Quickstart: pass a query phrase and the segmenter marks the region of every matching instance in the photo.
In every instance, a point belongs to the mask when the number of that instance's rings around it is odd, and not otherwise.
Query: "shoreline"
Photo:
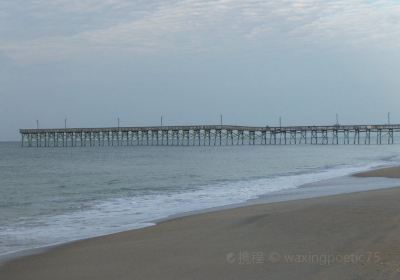
[[[211,211],[226,204],[229,208],[236,207],[262,197],[266,194],[280,194],[282,189],[297,189],[301,185],[326,179],[338,177],[380,166],[391,164],[391,158],[380,157],[369,162],[361,162],[357,164],[330,164],[288,171],[291,168],[284,168],[284,171],[272,167],[273,172],[268,170],[261,171],[264,176],[249,176],[235,175],[231,178],[228,174],[217,175],[224,179],[210,181],[201,179],[191,187],[185,185],[173,187],[171,192],[162,190],[158,191],[158,186],[147,183],[155,191],[137,190],[129,190],[124,188],[116,189],[117,193],[113,194],[113,186],[109,186],[110,181],[105,180],[102,184],[101,190],[106,194],[104,198],[91,200],[80,203],[79,194],[81,188],[85,188],[92,183],[81,177],[86,183],[74,191],[79,197],[72,196],[73,201],[67,197],[67,201],[75,206],[58,212],[58,205],[43,205],[47,208],[55,210],[47,215],[38,214],[33,216],[22,208],[21,217],[24,222],[17,222],[21,219],[15,216],[14,208],[5,208],[6,212],[12,219],[4,224],[6,230],[2,236],[3,243],[0,249],[2,257],[11,252],[17,253],[35,248],[62,243],[150,226],[155,222],[177,216],[206,211]],[[77,182],[75,187],[67,188],[61,184],[54,189],[55,192],[69,192],[81,183]],[[281,200],[287,200],[291,193],[283,192],[285,199],[277,198]],[[33,205],[28,207],[34,210],[38,207]],[[121,186],[130,183],[126,182],[120,182]],[[66,207],[63,202],[59,207]],[[107,175],[108,179],[115,176]],[[131,178],[134,186],[135,179]],[[182,181],[192,180],[187,178]]]
[[[398,166],[391,166],[393,167],[388,167],[375,169],[367,171],[354,174],[353,175],[354,177],[365,178],[377,177],[392,178],[400,178],[400,167]]]
[[[241,231],[243,235],[243,231],[251,235],[257,233],[258,227],[250,229],[246,227],[252,224],[265,217],[273,216],[277,213],[275,210],[279,209],[285,213],[291,213],[294,215],[302,215],[297,213],[297,211],[307,211],[307,206],[313,206],[319,210],[315,213],[310,214],[326,218],[326,210],[322,205],[339,203],[343,207],[352,207],[355,202],[362,204],[363,202],[360,198],[366,199],[384,209],[380,212],[384,214],[381,218],[388,215],[383,210],[388,207],[388,201],[393,202],[395,200],[394,196],[400,197],[400,188],[396,187],[382,190],[378,190],[355,192],[348,194],[342,194],[318,197],[319,198],[308,198],[296,200],[290,200],[278,202],[261,203],[250,205],[244,205],[234,208],[216,210],[212,212],[190,214],[189,216],[173,217],[167,220],[157,222],[155,226],[121,232],[113,234],[96,237],[64,243],[56,246],[52,246],[46,250],[37,253],[33,255],[19,257],[10,261],[6,261],[0,268],[0,277],[4,272],[8,279],[24,279],[17,276],[20,274],[26,272],[27,267],[30,267],[30,271],[34,270],[35,273],[39,273],[40,278],[31,278],[34,279],[50,279],[43,275],[43,269],[51,263],[60,269],[60,263],[53,263],[52,259],[55,257],[60,258],[61,262],[67,262],[71,269],[74,268],[73,271],[79,275],[85,271],[85,273],[89,273],[86,268],[79,266],[79,263],[69,263],[72,261],[71,257],[80,257],[73,252],[80,251],[84,247],[91,257],[87,258],[88,265],[101,264],[101,260],[96,259],[96,254],[90,254],[91,250],[97,251],[101,248],[107,247],[113,252],[111,256],[119,253],[114,251],[117,247],[121,249],[121,243],[132,247],[125,253],[134,258],[136,257],[131,254],[138,249],[141,249],[140,244],[135,244],[135,237],[140,237],[142,241],[148,245],[147,250],[153,251],[157,246],[146,243],[149,239],[154,238],[160,242],[158,246],[168,246],[162,242],[163,236],[157,235],[161,232],[169,234],[170,240],[174,240],[174,244],[178,246],[180,242],[188,243],[179,237],[181,235],[180,231],[190,231],[191,227],[187,228],[179,226],[179,230],[173,227],[182,223],[189,224],[196,227],[197,231],[193,231],[190,233],[197,238],[202,239],[202,236],[197,233],[206,231],[209,234],[213,232],[216,236],[220,236],[220,239],[226,232],[227,228],[218,230],[218,226],[215,221],[219,221],[224,222],[224,219],[219,219],[223,216],[230,221],[229,232],[238,226],[237,230]],[[386,168],[378,172],[375,170],[361,173],[356,175],[356,177],[375,176],[379,175],[384,177]],[[257,235],[259,239],[255,238],[255,243],[260,246],[265,242],[271,242],[270,238],[261,238]],[[229,273],[224,269],[231,268],[231,263],[224,261],[226,262],[220,263],[222,272]],[[203,246],[209,247],[212,244],[218,247],[214,240],[203,240]],[[113,261],[112,266],[118,267],[124,264],[123,259],[118,261]],[[143,271],[139,265],[134,270],[135,273],[140,273],[151,273],[151,271]],[[194,221],[201,222],[209,225],[209,227],[205,226],[200,228],[194,224]],[[398,206],[390,204],[391,208],[388,210],[392,216],[398,211],[391,211]],[[360,213],[362,218],[369,216],[374,213],[368,211],[365,213]],[[273,219],[272,223],[279,226],[283,222],[278,219]],[[376,196],[381,197],[385,203],[379,202],[374,202]],[[348,222],[345,217],[350,213],[348,211],[346,214],[339,217],[338,218],[346,220],[346,225]],[[321,229],[309,223],[308,226],[313,227],[316,232],[320,231]],[[293,218],[286,216],[286,222],[294,222]],[[93,278],[103,279],[101,275],[97,274],[93,274]],[[364,203],[361,208],[355,208],[362,212],[363,207],[369,207],[370,206]],[[173,278],[139,278],[140,279],[175,279]],[[356,219],[350,219],[352,224],[361,222]],[[244,223],[240,222],[240,217],[244,218],[248,222]],[[166,260],[157,259],[160,266]],[[239,270],[239,274],[242,267],[235,266],[234,270]],[[190,252],[186,252],[186,257],[193,257]],[[178,260],[177,259],[168,265],[176,265]],[[381,265],[375,264],[371,264],[375,269]],[[64,278],[58,274],[58,279],[72,279],[70,278]],[[184,249],[179,246],[176,249],[168,248],[180,252],[179,248]],[[243,242],[243,246],[249,241],[238,239]],[[283,271],[277,271],[276,273],[282,276]],[[265,229],[265,225],[261,222],[261,228]],[[396,231],[393,235],[400,233],[396,227]],[[395,170],[400,173],[400,168],[397,167]],[[231,246],[233,244],[237,237],[233,238]],[[249,277],[251,277],[251,271],[247,271]],[[317,213],[321,211],[325,213],[320,215]],[[397,269],[392,268],[392,272],[396,272]],[[51,268],[54,273],[59,273],[55,270]],[[335,209],[338,211],[342,211],[344,209]],[[209,219],[214,221],[211,225]],[[214,279],[212,274],[209,279]],[[145,255],[146,251],[140,251]],[[188,264],[191,268],[194,265]],[[364,224],[362,226],[367,226],[363,220]],[[189,246],[190,245],[187,244],[182,247]],[[313,266],[313,270],[318,268]],[[174,271],[173,276],[177,275]],[[334,208],[335,208],[335,205],[330,205]],[[356,215],[354,213],[350,212],[352,215]],[[392,228],[396,226],[391,224]],[[157,257],[157,255],[152,255],[153,257]],[[375,207],[374,210],[380,209]],[[39,264],[44,265],[42,268]],[[308,223],[306,219],[304,223]],[[165,232],[165,228],[169,229]],[[80,269],[76,269],[78,265]],[[263,267],[262,271],[264,271],[265,267]],[[53,273],[52,277],[56,277]],[[334,244],[329,244],[333,247]],[[266,212],[270,214],[265,215]],[[352,229],[356,231],[358,229]],[[39,263],[38,260],[42,260]],[[255,268],[259,269],[259,266]]]
[[[400,273],[400,259],[392,260],[398,247],[391,244],[400,244],[397,236],[400,231],[400,225],[389,232],[389,240],[382,245],[375,243],[376,237],[373,233],[377,225],[374,221],[380,221],[384,215],[387,220],[381,230],[394,226],[393,222],[399,219],[397,200],[400,195],[400,186],[383,190],[369,191],[323,197],[249,206],[178,218],[160,223],[151,227],[82,240],[62,245],[37,255],[23,257],[0,266],[0,275],[8,279],[55,279],[142,279],[243,279],[247,277],[253,279],[309,279],[314,275],[333,277],[324,279],[343,279],[347,275],[372,275],[391,274],[396,280]],[[364,212],[359,208],[374,208],[382,203],[377,197],[392,208],[388,218],[386,211],[382,211],[371,218],[370,211]],[[258,261],[240,260],[239,256],[246,253],[257,254]],[[348,264],[333,260],[327,264],[327,257],[353,258]],[[316,260],[310,262],[292,259],[292,257],[318,256]],[[327,212],[339,210],[340,214],[326,216]],[[371,251],[373,260],[367,261]],[[348,209],[357,211],[350,215]],[[348,227],[343,234],[343,224]],[[321,216],[329,220],[320,220]],[[354,242],[358,246],[351,246]]]
[[[379,168],[330,179],[327,179],[302,185],[294,189],[282,190],[260,196],[256,198],[247,200],[243,202],[230,204],[197,210],[178,213],[161,218],[149,221],[151,225],[119,231],[93,236],[46,245],[35,248],[21,250],[0,255],[0,265],[29,256],[41,254],[58,248],[58,247],[95,238],[99,238],[120,233],[139,230],[146,228],[151,228],[156,226],[161,223],[166,222],[185,217],[189,217],[195,215],[211,213],[222,211],[263,204],[267,204],[303,200],[307,199],[327,197],[344,194],[348,194],[374,190],[395,188],[400,185],[400,180],[392,182],[388,180],[386,182],[380,181],[370,181],[375,178],[400,179],[400,167],[384,167]],[[351,189],[337,189],[336,187],[332,189],[327,188],[327,184],[342,185],[348,184],[349,181],[353,188]],[[386,170],[390,170],[391,174],[395,172],[399,168],[399,173],[398,177],[392,176],[386,176]],[[369,181],[360,181],[356,184],[351,178],[357,178],[356,181],[365,179]],[[374,186],[369,187],[365,187],[366,182],[368,182]],[[353,187],[358,186],[358,188]]]

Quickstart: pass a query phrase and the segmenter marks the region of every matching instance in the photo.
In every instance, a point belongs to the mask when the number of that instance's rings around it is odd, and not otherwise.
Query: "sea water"
[[[400,162],[400,145],[367,146],[341,145],[310,145],[178,147],[152,146],[64,148],[21,148],[18,143],[0,143],[0,255],[105,234],[152,225],[155,220],[185,212],[238,203],[284,190],[296,189],[303,185],[377,167],[395,165]]]

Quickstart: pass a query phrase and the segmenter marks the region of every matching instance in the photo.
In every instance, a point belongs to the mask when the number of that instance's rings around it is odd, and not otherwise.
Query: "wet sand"
[[[359,177],[377,177],[396,178],[400,178],[400,167],[389,167],[391,168],[386,168],[378,169],[366,172],[359,173],[354,175],[354,176]]]
[[[400,279],[400,188],[389,189],[251,206],[189,216],[163,222],[153,227],[84,240],[60,246],[43,253],[25,257],[6,263],[0,267],[0,279],[30,279],[34,280],[73,279],[141,279],[145,280],[158,279],[219,279],[396,279]]]

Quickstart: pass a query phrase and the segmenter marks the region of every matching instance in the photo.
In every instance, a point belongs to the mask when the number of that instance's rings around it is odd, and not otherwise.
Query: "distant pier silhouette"
[[[385,144],[395,144],[395,133],[400,132],[400,125],[341,125],[337,124],[329,126],[308,126],[262,127],[227,125],[204,125],[170,126],[122,127],[86,128],[64,128],[42,129],[20,129],[22,147],[70,147],[103,146],[203,146],[250,145],[280,145],[301,144],[324,145],[354,144],[358,145]]]

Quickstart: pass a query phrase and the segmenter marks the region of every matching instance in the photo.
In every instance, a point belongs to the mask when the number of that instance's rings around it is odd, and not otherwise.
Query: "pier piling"
[[[344,144],[363,145],[370,145],[395,144],[395,136],[400,130],[400,125],[384,124],[386,125],[350,125],[316,126],[261,127],[223,125],[164,126],[144,127],[120,127],[98,128],[72,128],[38,129],[21,129],[21,147],[67,147],[140,146],[214,146],[237,145],[296,145],[301,144],[324,145],[330,144],[335,145]]]

